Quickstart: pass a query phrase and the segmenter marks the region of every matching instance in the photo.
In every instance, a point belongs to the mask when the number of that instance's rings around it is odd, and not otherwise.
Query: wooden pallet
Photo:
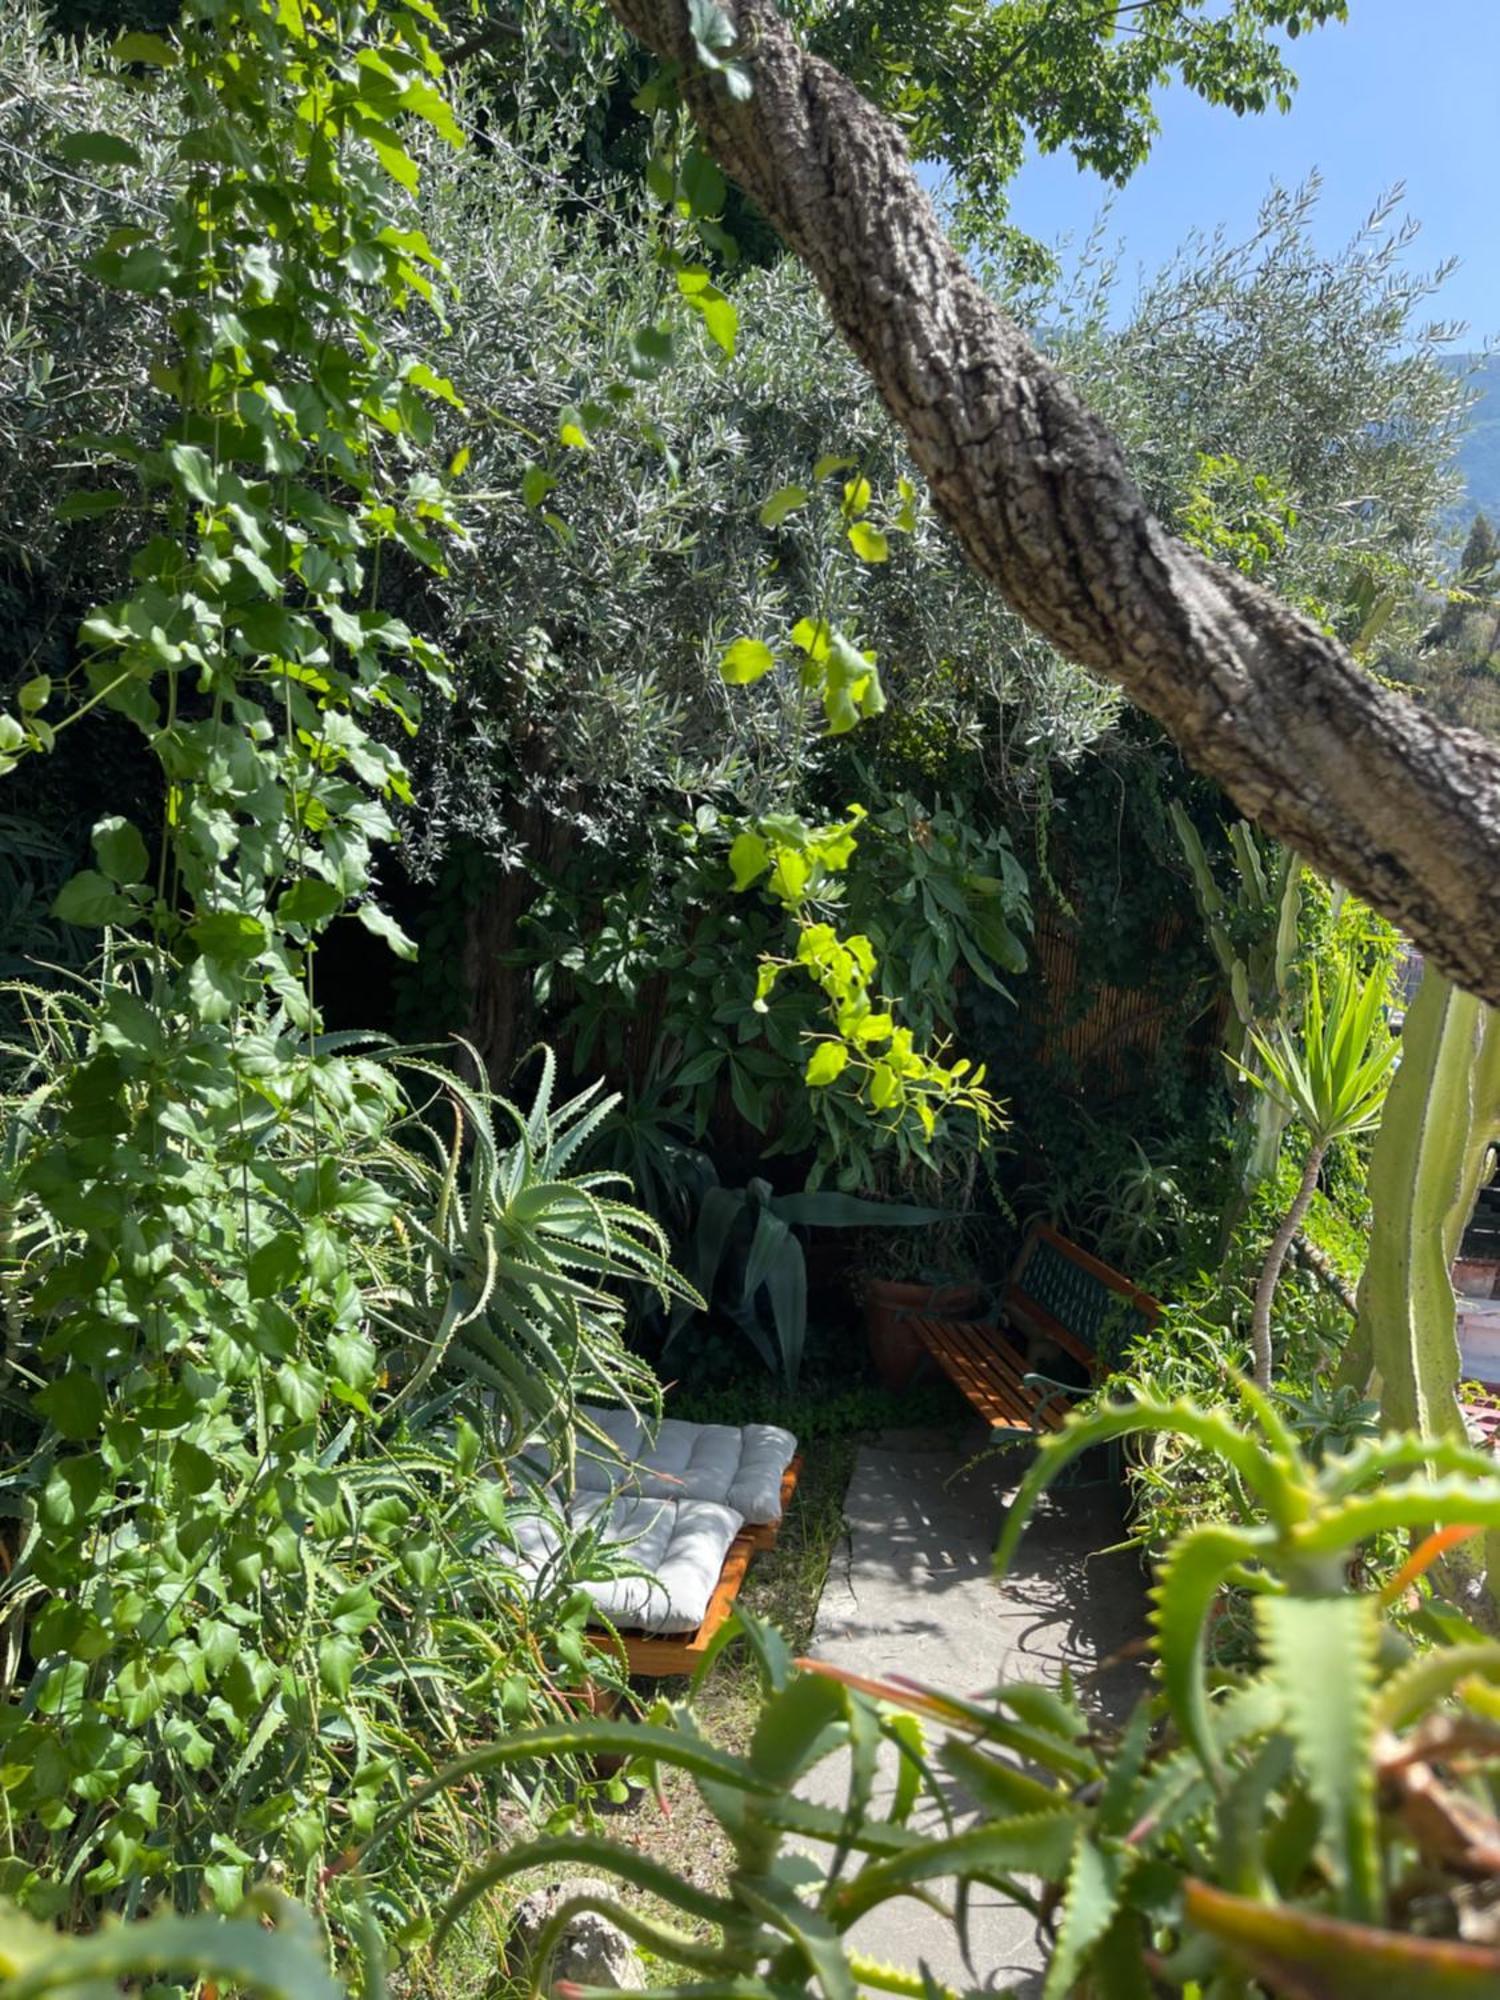
[[[775,1545],[781,1521],[761,1524],[746,1523],[729,1545],[717,1585],[700,1626],[692,1633],[666,1635],[621,1631],[618,1636],[631,1674],[646,1677],[689,1675],[695,1670],[715,1635],[729,1617],[754,1555]],[[783,1476],[780,1495],[782,1522],[795,1492],[803,1462],[800,1455],[792,1457]],[[600,1634],[601,1648],[614,1651],[613,1642]]]

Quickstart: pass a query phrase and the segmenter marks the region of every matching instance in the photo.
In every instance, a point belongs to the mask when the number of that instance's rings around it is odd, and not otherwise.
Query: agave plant
[[[618,1173],[577,1171],[579,1157],[617,1101],[597,1084],[555,1106],[556,1059],[546,1049],[534,1100],[527,1111],[416,1054],[397,1058],[405,1069],[428,1077],[452,1121],[446,1137],[438,1128],[434,1104],[392,1156],[414,1191],[406,1222],[414,1246],[409,1273],[381,1302],[382,1317],[413,1361],[397,1402],[413,1401],[439,1374],[467,1376],[495,1401],[513,1446],[540,1430],[570,1450],[581,1402],[591,1397],[657,1412],[661,1393],[652,1371],[624,1345],[624,1302],[612,1287],[644,1282],[668,1302],[700,1303],[692,1289],[669,1265],[667,1237],[653,1219],[618,1194],[630,1184]]]
[[[1255,1382],[1263,1390],[1269,1390],[1274,1362],[1271,1321],[1275,1290],[1290,1246],[1306,1215],[1330,1144],[1371,1128],[1379,1121],[1398,1044],[1382,1031],[1381,1014],[1388,979],[1383,969],[1361,981],[1346,963],[1338,969],[1326,1006],[1316,966],[1312,966],[1300,1035],[1282,1026],[1271,1039],[1252,1029],[1248,1038],[1259,1060],[1256,1069],[1237,1063],[1246,1081],[1304,1127],[1309,1143],[1296,1194],[1269,1246],[1257,1285],[1251,1319]]]
[[[743,1188],[709,1187],[701,1199],[690,1255],[692,1281],[745,1335],[771,1374],[779,1374],[789,1392],[797,1389],[807,1332],[807,1285],[805,1256],[797,1227],[891,1228],[928,1226],[950,1219],[947,1211],[907,1203],[876,1201],[829,1190],[777,1195],[764,1179],[754,1178]],[[694,1305],[686,1299],[675,1311],[663,1351],[665,1355],[690,1321]]]

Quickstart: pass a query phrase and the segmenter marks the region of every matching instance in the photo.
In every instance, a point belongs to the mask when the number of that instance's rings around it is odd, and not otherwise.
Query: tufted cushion
[[[641,1498],[580,1491],[563,1511],[572,1528],[602,1527],[605,1542],[623,1544],[626,1560],[648,1574],[580,1584],[608,1619],[617,1626],[664,1635],[691,1633],[702,1624],[730,1544],[744,1522],[736,1511],[710,1500]],[[522,1570],[534,1579],[542,1576],[561,1557],[563,1537],[557,1516],[516,1511],[509,1518]]]
[[[780,1485],[798,1442],[788,1430],[765,1424],[737,1426],[695,1424],[670,1418],[663,1419],[653,1445],[638,1419],[627,1410],[585,1406],[583,1414],[611,1440],[621,1456],[617,1459],[594,1440],[580,1435],[577,1454],[577,1484],[581,1493],[628,1492],[654,1498],[718,1502],[754,1524],[777,1524],[781,1517]]]

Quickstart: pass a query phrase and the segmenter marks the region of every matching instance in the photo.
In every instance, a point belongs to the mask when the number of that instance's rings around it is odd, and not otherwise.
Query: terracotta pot
[[[863,1293],[869,1350],[876,1375],[883,1387],[898,1394],[909,1385],[926,1351],[909,1322],[913,1313],[962,1319],[978,1316],[984,1295],[976,1284],[960,1283],[934,1286],[917,1281],[870,1278],[864,1280]]]
[[[1492,1298],[1500,1294],[1500,1262],[1493,1258],[1461,1257],[1455,1260],[1451,1268],[1451,1277],[1455,1290],[1459,1295],[1477,1298]]]

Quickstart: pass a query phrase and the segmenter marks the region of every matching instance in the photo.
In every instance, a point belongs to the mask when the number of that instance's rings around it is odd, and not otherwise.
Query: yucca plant
[[[1258,1060],[1256,1068],[1236,1063],[1247,1082],[1305,1128],[1308,1145],[1296,1194],[1272,1239],[1258,1279],[1251,1319],[1255,1382],[1263,1391],[1270,1388],[1274,1363],[1271,1316],[1275,1292],[1287,1253],[1311,1202],[1328,1148],[1336,1141],[1370,1129],[1378,1123],[1398,1045],[1383,1029],[1381,1013],[1388,980],[1383,969],[1362,980],[1346,962],[1338,968],[1326,1005],[1317,968],[1312,966],[1300,1034],[1281,1027],[1271,1039],[1252,1029],[1248,1038]]]
[[[698,1304],[697,1295],[669,1264],[667,1238],[653,1219],[618,1194],[630,1184],[618,1173],[577,1170],[581,1154],[617,1101],[595,1084],[563,1104],[554,1104],[556,1060],[548,1049],[529,1111],[417,1054],[398,1056],[398,1066],[431,1082],[434,1099],[390,1155],[415,1191],[405,1219],[414,1246],[408,1273],[379,1303],[383,1321],[412,1363],[397,1403],[412,1401],[438,1377],[466,1376],[494,1401],[515,1445],[539,1426],[568,1449],[580,1402],[590,1397],[659,1412],[660,1389],[650,1369],[624,1344],[624,1303],[617,1288],[632,1283],[650,1285],[664,1300]]]

